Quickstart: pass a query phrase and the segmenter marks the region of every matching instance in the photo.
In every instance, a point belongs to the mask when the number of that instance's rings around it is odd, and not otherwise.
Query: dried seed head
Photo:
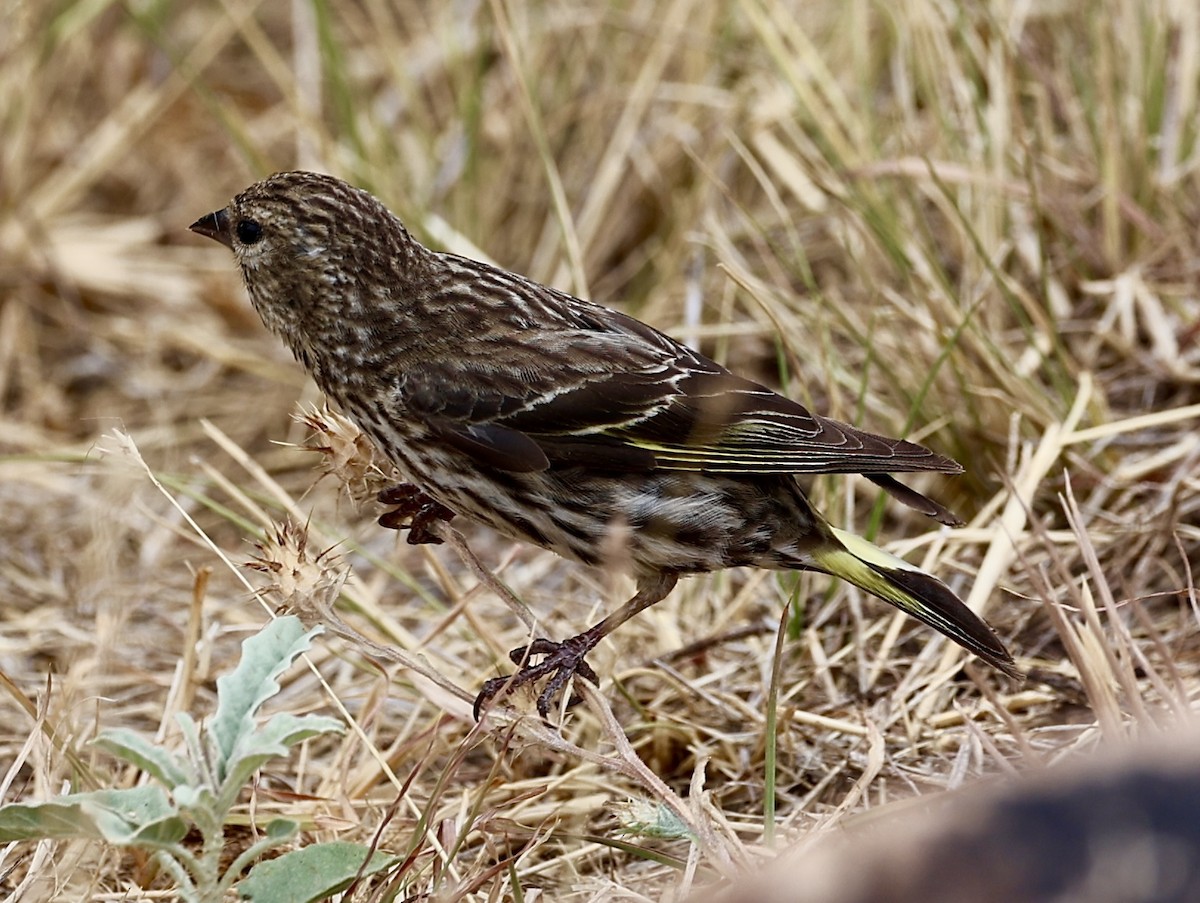
[[[246,567],[269,575],[271,581],[261,590],[276,602],[276,611],[296,613],[308,626],[322,622],[338,597],[349,574],[349,568],[331,547],[313,556],[309,554],[307,529],[288,520],[278,525],[256,544],[257,554],[247,563]]]

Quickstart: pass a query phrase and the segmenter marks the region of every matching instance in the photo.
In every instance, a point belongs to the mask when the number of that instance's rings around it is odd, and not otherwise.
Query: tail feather
[[[890,603],[935,629],[1011,677],[1022,678],[1010,654],[988,624],[976,614],[941,581],[858,536],[831,527],[841,547],[831,546],[813,553],[813,560],[822,570],[850,582]]]
[[[864,474],[866,478],[906,505],[948,526],[963,526],[964,521],[944,506],[897,480],[889,474]]]

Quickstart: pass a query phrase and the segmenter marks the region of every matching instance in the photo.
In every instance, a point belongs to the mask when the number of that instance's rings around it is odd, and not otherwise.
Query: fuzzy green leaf
[[[229,793],[236,794],[253,772],[270,759],[287,755],[291,746],[307,738],[325,733],[342,731],[345,727],[335,719],[318,715],[297,716],[287,713],[280,713],[272,717],[262,728],[243,735],[229,757],[226,767],[227,776],[221,789],[223,795]]]
[[[155,778],[167,788],[172,788],[178,785],[196,783],[196,777],[186,761],[157,746],[141,735],[126,729],[105,730],[93,741],[96,746],[135,765]]]
[[[0,841],[52,838],[80,838],[101,839],[116,845],[160,846],[179,842],[187,832],[187,826],[159,786],[147,786],[120,790],[104,790],[62,796],[42,803],[16,804],[0,807]]]
[[[345,889],[357,877],[373,874],[399,861],[400,856],[377,852],[371,856],[368,847],[348,842],[330,842],[306,847],[258,864],[237,887],[242,898],[261,903],[313,903]]]
[[[263,703],[280,689],[276,679],[301,654],[309,648],[311,639],[322,630],[319,626],[306,633],[299,619],[289,616],[270,621],[261,631],[244,642],[241,661],[233,672],[217,679],[218,708],[208,728],[215,758],[216,781],[224,785],[236,746],[254,731],[254,716]]]

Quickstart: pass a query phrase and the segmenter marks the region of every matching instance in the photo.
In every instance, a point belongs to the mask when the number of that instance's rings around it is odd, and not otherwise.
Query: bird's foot
[[[438,522],[448,522],[455,517],[455,513],[428,496],[416,485],[405,483],[381,491],[376,498],[379,502],[393,507],[378,517],[378,523],[385,528],[398,530],[406,527],[410,530],[406,541],[410,544],[439,544],[443,542],[430,528]]]
[[[498,695],[507,694],[519,687],[535,683],[548,676],[548,681],[537,699],[537,709],[543,720],[548,721],[550,706],[554,699],[575,675],[598,685],[598,677],[585,659],[600,637],[591,636],[591,630],[559,642],[538,638],[529,645],[512,650],[509,657],[521,668],[513,676],[492,678],[485,682],[475,701],[473,709],[475,720],[479,719],[482,710]],[[545,656],[536,665],[528,660],[534,656]],[[572,705],[580,700],[572,695],[567,704]]]

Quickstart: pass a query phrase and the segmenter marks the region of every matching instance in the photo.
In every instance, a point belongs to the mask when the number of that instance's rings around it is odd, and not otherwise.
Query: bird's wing
[[[582,383],[504,417],[502,422],[542,441],[560,437],[569,423],[568,438],[619,443],[653,454],[655,468],[723,473],[851,473],[880,474],[917,471],[960,472],[959,465],[914,443],[875,435],[809,412],[805,407],[758,384],[736,376],[705,360],[690,366],[676,362],[655,373],[626,372]]]
[[[537,470],[554,463],[733,473],[861,473],[869,475],[921,471],[960,472],[960,465],[915,443],[875,435],[819,415],[755,382],[740,377],[637,320],[573,299],[575,319],[569,326],[532,327],[523,334],[519,349],[500,343],[479,361],[427,361],[405,373],[406,408],[419,414],[456,447],[508,470]]]
[[[945,523],[960,523],[949,511],[887,475],[891,473],[926,471],[960,473],[962,466],[915,443],[875,435],[818,415],[759,384],[740,377],[641,321],[476,262],[447,257],[455,266],[472,270],[475,277],[504,289],[476,299],[491,310],[467,341],[448,332],[441,340],[446,351],[407,365],[397,381],[399,416],[419,416],[439,438],[483,464],[516,473],[575,466],[628,472],[666,470],[737,474],[860,473],[903,502]]]

